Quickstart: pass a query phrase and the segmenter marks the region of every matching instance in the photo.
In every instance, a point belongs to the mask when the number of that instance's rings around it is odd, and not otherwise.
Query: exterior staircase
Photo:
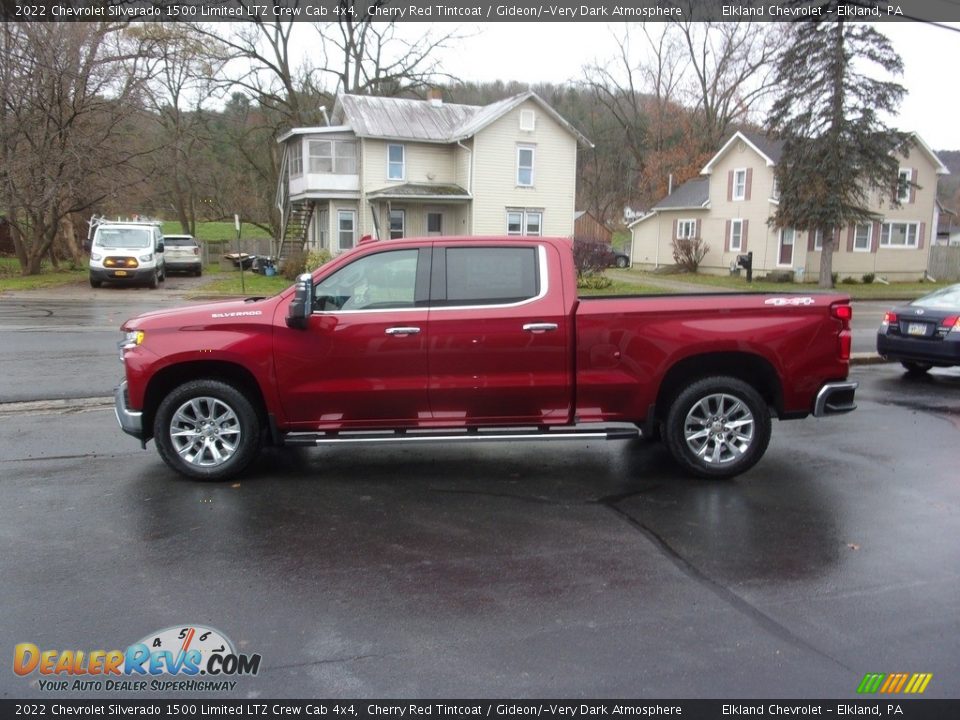
[[[275,254],[278,269],[282,270],[287,259],[292,255],[302,252],[310,223],[316,204],[313,200],[305,200],[292,202],[289,195],[289,170],[287,152],[285,147],[279,173],[276,200],[276,205],[281,214],[281,230]]]

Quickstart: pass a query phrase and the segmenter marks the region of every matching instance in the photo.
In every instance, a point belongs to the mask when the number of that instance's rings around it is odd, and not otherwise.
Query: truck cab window
[[[337,271],[316,285],[314,295],[314,312],[324,312],[354,310],[375,310],[410,307],[414,307],[416,283],[418,249],[410,249],[378,253],[360,258]]]
[[[518,302],[535,297],[539,292],[540,281],[536,247],[446,247],[445,298],[440,304],[453,305],[482,305]]]

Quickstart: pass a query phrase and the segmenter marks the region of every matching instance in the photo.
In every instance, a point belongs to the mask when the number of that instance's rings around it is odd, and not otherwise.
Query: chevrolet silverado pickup
[[[761,458],[769,443],[772,416],[783,420],[853,411],[856,383],[848,381],[852,312],[848,297],[836,294],[725,294],[578,298],[570,240],[559,238],[432,238],[362,242],[273,297],[222,302],[147,313],[124,323],[121,350],[126,375],[114,395],[120,428],[145,443],[153,437],[161,458],[175,471],[196,479],[220,481],[246,469],[264,444],[292,446],[390,442],[615,439],[642,436],[661,439],[682,469],[700,476],[725,478],[745,472]]]

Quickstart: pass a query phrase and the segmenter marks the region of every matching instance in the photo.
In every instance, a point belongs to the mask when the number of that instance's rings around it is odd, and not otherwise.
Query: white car
[[[144,284],[156,289],[166,276],[163,236],[158,225],[151,223],[129,222],[101,222],[96,225],[90,248],[89,280],[92,287],[98,288],[105,282],[123,284]]]
[[[199,245],[193,236],[186,234],[180,235],[164,235],[164,262],[168,271],[184,271],[198,276],[202,276],[202,259]]]

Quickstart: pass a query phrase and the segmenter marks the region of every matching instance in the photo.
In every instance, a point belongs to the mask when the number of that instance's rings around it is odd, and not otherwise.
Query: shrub
[[[306,270],[307,257],[302,249],[294,248],[283,262],[281,270],[283,277],[289,280],[293,281]]]
[[[854,284],[859,284],[859,282],[855,277],[849,276],[844,278],[841,282],[841,284],[849,285]]]
[[[709,245],[699,238],[691,239],[675,239],[672,241],[673,247],[673,256],[675,263],[687,271],[695,273],[700,263],[709,250]]]
[[[573,256],[578,278],[602,272],[610,265],[611,251],[609,247],[597,241],[584,238],[575,238],[573,242]]]
[[[862,282],[865,284],[872,284],[875,279],[875,273],[867,273],[862,276]]]
[[[325,249],[319,249],[319,250],[308,252],[305,263],[305,271],[312,271],[318,268],[327,262],[331,260],[332,256],[329,250]]]
[[[601,274],[589,274],[578,277],[577,287],[583,289],[589,289],[596,290],[605,289],[609,287],[613,284],[612,280]]]

